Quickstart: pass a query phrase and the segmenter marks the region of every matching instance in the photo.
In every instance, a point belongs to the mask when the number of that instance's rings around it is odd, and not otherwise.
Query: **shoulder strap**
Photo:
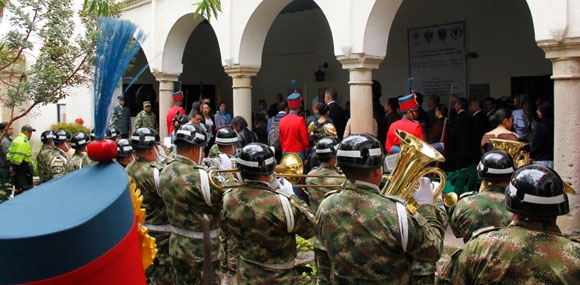
[[[400,202],[396,202],[400,232],[402,242],[402,246],[403,252],[406,252],[407,248],[408,240],[408,227],[407,210],[405,206],[401,203]]]
[[[282,205],[284,212],[286,218],[287,230],[288,233],[292,233],[294,228],[294,217],[290,203],[290,202],[287,197],[280,194],[278,194],[278,196]]]
[[[163,197],[162,196],[160,192],[160,172],[158,168],[157,167],[153,167],[153,174],[154,182],[156,189],[157,192],[159,197]]]
[[[205,201],[208,206],[212,206],[211,199],[210,187],[209,182],[208,173],[205,169],[198,168],[200,179],[200,190],[203,197]]]

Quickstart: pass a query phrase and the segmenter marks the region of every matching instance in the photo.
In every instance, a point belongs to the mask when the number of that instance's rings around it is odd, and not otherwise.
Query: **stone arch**
[[[201,21],[192,14],[183,14],[171,27],[164,42],[160,67],[162,72],[169,73],[179,74],[182,72],[183,68],[182,60],[186,44],[192,32]]]
[[[261,66],[263,48],[267,34],[274,20],[285,6],[291,2],[291,0],[286,0],[282,1],[276,0],[272,0],[268,1],[264,1],[258,5],[251,15],[247,22],[246,26],[240,40],[239,55],[238,60],[240,66]]]

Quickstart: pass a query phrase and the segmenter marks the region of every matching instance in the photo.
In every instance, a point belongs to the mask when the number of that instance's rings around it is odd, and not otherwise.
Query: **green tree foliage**
[[[7,96],[2,99],[4,106],[10,109],[10,118],[9,124],[27,115],[36,106],[56,103],[67,96],[71,88],[90,82],[92,78],[92,69],[98,13],[86,10],[74,11],[72,0],[4,0],[0,5],[5,4],[5,20],[9,21],[10,31],[0,39],[0,72],[9,72],[20,75],[18,80],[0,82],[7,91]],[[122,4],[114,4],[113,0],[109,0],[106,12],[108,16],[115,16],[120,14]]]
[[[195,17],[202,17],[210,21],[212,16],[217,19],[218,15],[218,12],[221,12],[221,4],[220,0],[203,0],[199,2],[198,2],[192,5],[197,6],[197,7],[195,11]]]

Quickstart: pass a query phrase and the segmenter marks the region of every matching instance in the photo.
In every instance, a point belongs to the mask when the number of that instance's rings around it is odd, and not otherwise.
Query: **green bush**
[[[90,135],[90,129],[81,124],[75,123],[68,123],[63,122],[52,125],[51,126],[51,130],[56,131],[60,130],[64,130],[68,131],[71,135],[71,136],[75,134],[80,132],[84,132],[85,134]]]

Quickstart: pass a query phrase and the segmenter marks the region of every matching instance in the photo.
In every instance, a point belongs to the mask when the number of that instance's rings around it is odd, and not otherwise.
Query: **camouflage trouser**
[[[152,285],[168,285],[175,284],[175,276],[169,253],[169,241],[170,233],[162,233],[150,231],[149,234],[156,239],[156,246],[158,251],[153,264],[146,270],[147,284]]]
[[[179,285],[202,284],[203,278],[205,278],[203,270],[203,262],[193,262],[180,259],[173,258],[172,261],[175,272],[176,278],[176,284]],[[220,262],[216,260],[217,261],[212,261],[212,279],[210,284],[220,284],[220,279],[217,274],[219,268]]]
[[[8,199],[12,192],[12,179],[9,173],[0,173],[0,203],[4,202],[4,201],[8,200]]]

